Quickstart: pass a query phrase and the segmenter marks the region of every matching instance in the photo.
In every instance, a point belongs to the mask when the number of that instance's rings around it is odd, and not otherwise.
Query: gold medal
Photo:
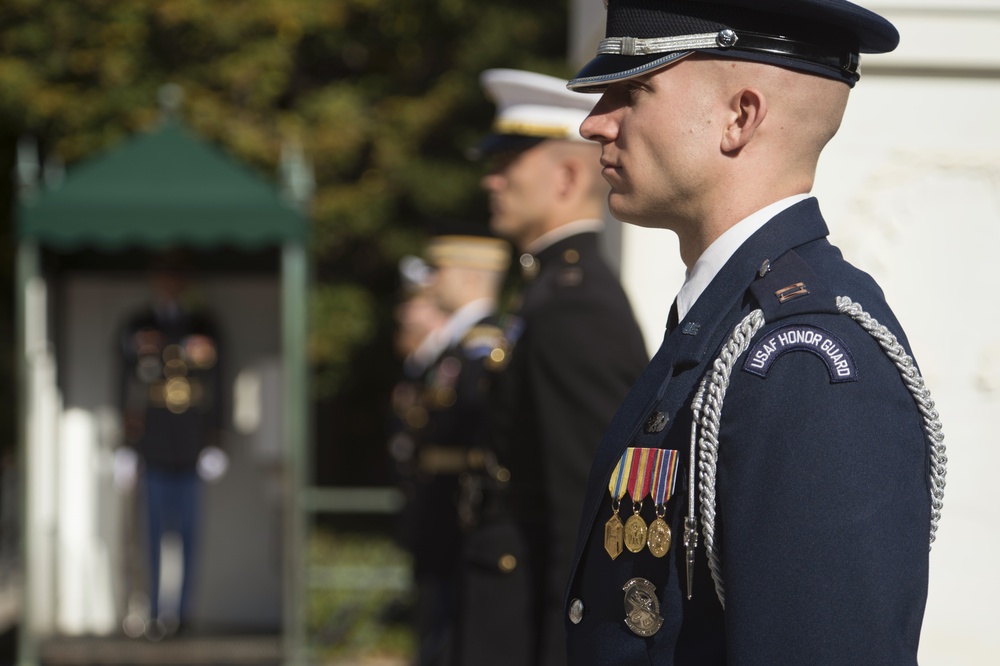
[[[668,552],[672,541],[672,535],[670,527],[662,517],[658,516],[649,526],[646,543],[651,553],[654,557],[661,558]]]
[[[676,480],[676,473],[678,458],[677,452],[673,450],[658,450],[655,455],[651,489],[651,495],[653,499],[656,518],[648,529],[647,544],[651,554],[658,558],[662,558],[668,552],[672,542],[672,534],[669,525],[665,520],[666,512],[666,503],[673,493]]]
[[[625,493],[628,467],[627,460],[627,452],[615,467],[609,481],[609,488],[613,513],[612,517],[605,523],[604,540],[604,548],[613,561],[623,552],[623,538],[624,526],[619,516],[620,500]]]
[[[640,516],[638,510],[625,522],[624,533],[624,540],[626,548],[633,553],[639,553],[646,546],[647,532],[647,526]]]
[[[604,540],[604,547],[612,560],[616,559],[621,553],[623,548],[623,525],[616,511],[605,525]]]

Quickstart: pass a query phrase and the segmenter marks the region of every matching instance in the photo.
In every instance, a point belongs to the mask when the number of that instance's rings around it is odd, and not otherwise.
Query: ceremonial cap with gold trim
[[[424,252],[425,259],[429,265],[436,268],[449,267],[470,268],[501,272],[507,270],[511,257],[511,249],[507,242],[498,238],[482,235],[464,235],[455,234],[435,236],[429,241]]]
[[[893,50],[900,40],[897,30],[889,21],[877,14],[845,0],[607,0],[606,38],[599,43],[596,56],[569,82],[568,87],[579,92],[601,92],[609,84],[655,71],[695,52],[773,64],[845,82],[851,87],[858,79],[859,53],[883,53]]]
[[[481,155],[500,152],[524,150],[542,141],[549,139],[584,141],[579,132],[579,127],[595,105],[597,100],[577,95],[567,90],[567,80],[538,73],[509,69],[490,69],[481,73],[480,82],[486,94],[497,105],[491,133],[480,142],[476,152]]]

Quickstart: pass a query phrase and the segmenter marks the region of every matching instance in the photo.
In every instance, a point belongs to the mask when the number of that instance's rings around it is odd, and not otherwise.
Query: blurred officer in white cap
[[[569,87],[604,93],[580,130],[599,145],[611,212],[626,222],[674,231],[689,274],[674,303],[663,344],[615,417],[594,460],[565,608],[570,660],[575,665],[661,666],[915,664],[928,581],[928,545],[933,540],[943,494],[945,456],[940,422],[895,317],[871,277],[850,265],[827,239],[828,230],[816,199],[810,196],[820,152],[839,128],[850,90],[859,77],[859,54],[891,51],[900,37],[887,19],[844,0],[608,0],[606,38]]]
[[[496,491],[474,516],[475,530],[468,537],[463,573],[457,663],[481,666],[505,664],[553,666],[566,663],[562,612],[563,598],[587,473],[603,430],[648,359],[641,336],[622,287],[599,253],[598,234],[603,226],[607,188],[599,173],[597,146],[583,140],[577,129],[595,101],[567,90],[565,80],[531,72],[501,69],[483,72],[481,83],[497,107],[493,130],[478,147],[492,168],[481,182],[489,197],[491,230],[516,245],[523,281],[519,301],[504,323],[505,340],[496,358],[502,367],[492,397],[491,452],[497,464],[486,469],[485,487]]]

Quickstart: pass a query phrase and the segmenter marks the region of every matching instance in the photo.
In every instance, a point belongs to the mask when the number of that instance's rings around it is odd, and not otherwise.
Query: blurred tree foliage
[[[403,254],[417,251],[430,222],[443,218],[483,222],[486,208],[477,186],[481,168],[466,159],[466,152],[487,130],[494,110],[479,88],[478,73],[489,67],[516,67],[566,76],[566,1],[505,0],[494,4],[467,0],[4,0],[0,5],[0,167],[11,169],[17,137],[27,134],[37,137],[45,155],[72,165],[154,125],[158,121],[157,89],[167,81],[184,89],[183,119],[198,133],[269,177],[274,177],[283,143],[300,142],[315,170],[313,256],[317,270],[311,347],[320,398],[364,402],[371,426],[347,427],[360,437],[376,435],[381,425],[381,400],[394,372],[390,343],[397,261]],[[0,223],[10,229],[11,189],[0,187]],[[12,243],[4,233],[0,269],[10,286]],[[9,288],[4,291],[3,333],[11,332]],[[1,370],[11,366],[9,350],[5,348]]]

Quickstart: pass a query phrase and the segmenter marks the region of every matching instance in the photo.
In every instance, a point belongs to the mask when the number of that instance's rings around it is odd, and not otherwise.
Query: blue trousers
[[[178,534],[182,542],[183,570],[178,619],[184,622],[193,576],[195,545],[200,489],[200,480],[195,471],[168,471],[149,466],[145,469],[148,530],[149,569],[150,583],[149,591],[151,619],[160,617],[159,595],[161,563],[160,558],[162,536],[167,532],[173,531]]]

